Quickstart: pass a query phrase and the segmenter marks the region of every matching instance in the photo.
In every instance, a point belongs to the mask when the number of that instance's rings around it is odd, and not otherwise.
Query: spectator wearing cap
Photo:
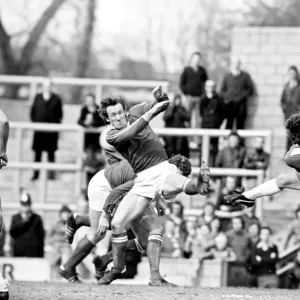
[[[20,212],[12,216],[10,231],[11,238],[12,242],[12,257],[44,257],[44,242],[45,234],[43,224],[41,217],[37,214],[33,212],[32,207],[32,201],[30,195],[27,193],[22,193],[20,200]]]
[[[278,278],[276,274],[276,264],[279,260],[278,255],[278,249],[276,245],[272,243],[271,239],[272,231],[270,227],[262,227],[260,234],[260,241],[253,250],[251,254],[251,262],[252,268],[257,276],[258,287],[263,288],[274,288],[278,287]]]
[[[289,224],[288,231],[284,239],[283,244],[283,249],[286,249],[288,246],[292,237],[294,238],[293,244],[299,244],[300,242],[300,207],[299,205],[295,211],[295,219]]]

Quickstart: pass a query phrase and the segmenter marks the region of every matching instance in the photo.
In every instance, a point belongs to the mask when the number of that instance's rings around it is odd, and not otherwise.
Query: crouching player
[[[288,136],[292,139],[293,144],[290,149],[287,153],[285,157],[285,163],[295,170],[288,173],[284,173],[279,175],[275,178],[265,182],[250,190],[242,193],[237,192],[233,194],[226,196],[225,199],[226,200],[233,205],[238,204],[243,204],[251,208],[254,205],[255,199],[266,196],[270,196],[278,193],[284,189],[289,189],[300,190],[300,123],[300,114],[295,114],[289,118],[286,122],[286,128]]]

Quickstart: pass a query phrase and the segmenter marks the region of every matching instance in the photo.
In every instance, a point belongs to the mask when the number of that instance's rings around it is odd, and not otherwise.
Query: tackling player
[[[292,139],[293,145],[287,153],[285,157],[285,163],[290,167],[294,169],[294,171],[287,173],[283,173],[279,175],[275,178],[265,182],[250,190],[242,193],[237,192],[231,195],[226,196],[225,199],[226,200],[233,205],[240,203],[250,207],[254,206],[255,199],[266,196],[270,196],[278,193],[284,189],[289,189],[300,190],[300,125],[300,114],[295,114],[290,117],[286,122],[286,128],[288,136]]]
[[[0,108],[0,169],[5,166],[6,166],[8,162],[7,153],[6,155],[8,136],[9,138],[9,123],[7,118],[3,111]],[[3,299],[9,299],[8,284],[8,283],[3,277],[1,272],[0,274],[0,298]],[[0,231],[2,231],[4,226],[3,221],[1,202],[1,197],[0,200]]]
[[[177,168],[168,162],[166,153],[160,141],[149,125],[149,121],[158,113],[152,113],[151,108],[156,106],[157,102],[161,102],[161,111],[165,110],[169,103],[167,95],[161,92],[160,88],[156,88],[153,92],[156,101],[147,104],[137,105],[127,111],[124,99],[120,98],[107,98],[102,100],[100,112],[105,119],[110,122],[111,129],[107,134],[106,138],[108,143],[115,147],[118,152],[128,160],[137,176],[134,181],[134,186],[120,203],[115,213],[111,223],[112,231],[112,247],[114,268],[97,283],[103,285],[109,284],[116,279],[122,277],[122,272],[125,267],[125,252],[127,240],[126,227],[131,221],[138,217],[149,204],[151,200],[155,198],[157,191],[161,191],[168,175],[177,173]],[[159,260],[161,251],[162,233],[162,229],[156,231],[152,231],[148,237],[147,254],[150,265],[150,280],[149,285],[153,286],[172,285],[162,278],[159,271]],[[207,190],[208,184],[202,182],[200,185],[200,193],[204,195]],[[186,192],[190,187],[190,181],[183,187]]]

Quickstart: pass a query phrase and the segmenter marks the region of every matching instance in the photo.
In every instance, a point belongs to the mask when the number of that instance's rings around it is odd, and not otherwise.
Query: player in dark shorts
[[[157,191],[161,191],[167,177],[177,172],[177,168],[168,162],[166,153],[159,139],[149,125],[149,121],[153,119],[157,114],[165,110],[169,103],[167,95],[162,92],[160,88],[156,88],[153,93],[155,100],[151,103],[144,103],[134,106],[127,112],[125,100],[121,98],[107,98],[102,100],[100,112],[105,119],[110,122],[111,129],[107,134],[106,140],[110,144],[129,162],[137,176],[134,181],[133,187],[120,203],[111,222],[112,232],[112,247],[114,262],[114,267],[111,272],[107,273],[97,284],[104,285],[110,284],[115,279],[122,277],[122,273],[125,267],[125,252],[127,240],[126,227],[131,221],[138,217],[141,213],[149,204],[151,200],[155,198]],[[149,285],[154,286],[174,286],[161,277],[159,270],[159,259],[161,251],[162,233],[162,227],[161,229],[150,233],[148,238],[147,255],[150,265],[150,280]],[[204,194],[207,192],[208,184],[202,182],[200,190],[200,194]],[[191,187],[191,183],[188,182],[184,190],[187,194]]]
[[[107,169],[106,176],[108,182],[111,182],[111,187],[117,185],[121,182],[125,183],[114,188],[107,198],[103,207],[103,200],[107,195],[105,192],[105,178],[102,177],[103,171],[98,172],[90,182],[88,190],[89,206],[93,213],[88,217],[70,215],[67,222],[67,227],[66,234],[69,243],[72,243],[73,237],[77,229],[82,226],[96,226],[93,230],[93,234],[83,238],[68,261],[60,268],[59,273],[71,283],[75,283],[79,282],[75,268],[90,252],[99,240],[100,242],[109,226],[110,219],[122,198],[133,186],[135,174],[127,161],[122,161]],[[162,228],[158,221],[153,207],[150,205],[129,225],[137,237],[137,239],[127,241],[127,249],[136,249],[140,251],[146,249],[148,241],[148,234]],[[170,163],[175,165],[178,170],[177,175],[169,176],[164,184],[163,191],[163,195],[158,193],[157,202],[166,200],[170,201],[179,193],[184,191],[185,187],[191,180],[185,177],[191,173],[191,165],[188,159],[180,155],[176,155],[169,160]],[[107,266],[112,260],[112,252],[102,257],[95,257],[94,261],[96,269],[96,278],[98,281],[102,277]],[[198,186],[200,186],[202,181],[209,181],[210,177],[209,169],[203,164],[198,175],[198,180],[194,185],[194,195],[199,192]],[[98,216],[95,215],[98,209]],[[163,202],[162,206],[166,206]]]
[[[286,122],[286,128],[288,136],[292,139],[293,144],[290,149],[285,156],[285,163],[295,170],[288,173],[283,173],[279,175],[275,178],[265,182],[250,190],[242,193],[237,192],[224,198],[233,205],[238,204],[243,204],[248,207],[252,207],[254,205],[255,199],[266,196],[270,196],[278,193],[284,189],[289,189],[300,190],[300,123],[300,114],[295,114],[290,117]]]
[[[7,118],[3,111],[0,108],[0,169],[1,169],[7,165],[8,161],[7,152],[6,154],[7,149],[7,145],[9,134],[9,123]],[[8,283],[3,277],[1,272],[0,277],[0,298],[3,299],[9,299],[8,284]],[[2,231],[4,226],[3,221],[1,202],[1,197],[0,200],[0,232]]]

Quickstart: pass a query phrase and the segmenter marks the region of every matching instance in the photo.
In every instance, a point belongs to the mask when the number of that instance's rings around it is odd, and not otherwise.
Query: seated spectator
[[[170,104],[165,113],[163,118],[165,122],[165,128],[188,128],[189,126],[190,117],[188,112],[182,104],[181,95],[177,94],[174,98],[172,103]],[[167,136],[164,138],[165,142],[165,147],[168,157],[178,154],[184,155],[185,157],[189,158],[189,149],[188,140],[186,136]]]
[[[288,231],[283,241],[283,248],[284,250],[287,249],[289,244],[292,237],[294,238],[293,244],[299,244],[300,242],[300,205],[296,208],[295,213],[295,219],[290,223],[288,227]]]
[[[274,288],[278,287],[278,278],[276,274],[276,264],[278,261],[278,249],[276,245],[271,242],[271,238],[272,230],[268,227],[262,227],[260,234],[260,242],[256,246],[251,253],[251,262],[252,268],[257,276],[258,288]]]
[[[104,120],[102,119],[97,111],[99,107],[96,103],[94,94],[90,93],[85,96],[84,102],[85,100],[85,103],[81,109],[80,118],[79,116],[78,124],[88,129],[89,128],[97,128],[105,125],[106,124]],[[89,147],[93,147],[91,148],[96,149],[99,147],[99,133],[86,133],[85,136],[85,149]]]
[[[210,225],[211,221],[215,218],[215,207],[213,203],[209,202],[208,202],[204,205],[203,210],[203,215],[198,219],[198,223],[199,225],[206,224]]]
[[[165,231],[163,237],[162,248],[162,252],[167,255],[171,257],[176,258],[182,257],[183,247],[183,243],[181,243],[181,240],[178,234],[178,232],[176,232],[176,226],[174,222],[170,220],[166,220],[165,225]]]
[[[254,223],[261,227],[261,223],[259,219],[255,215],[255,206],[248,208],[245,210],[244,220],[245,224],[245,229],[248,230],[249,226],[250,226]]]
[[[200,101],[200,114],[202,118],[202,123],[201,127],[205,129],[219,129],[223,121],[224,117],[224,105],[223,100],[216,91],[216,86],[215,82],[211,80],[207,80],[205,84],[205,93],[201,96]],[[218,150],[218,137],[210,137],[210,160],[209,165],[214,166],[215,160]]]
[[[37,214],[33,212],[32,207],[31,208],[32,203],[30,195],[24,192],[21,196],[20,201],[20,213],[13,215],[11,223],[10,231],[12,246],[12,257],[44,257],[44,240],[45,234],[41,217]]]
[[[223,233],[219,233],[215,239],[215,247],[210,251],[211,255],[211,258],[228,261],[234,261],[236,260],[236,256],[232,249],[228,247],[228,241],[227,236]]]
[[[214,246],[214,240],[211,234],[211,231],[209,225],[205,224],[201,224],[196,230],[196,236],[194,237],[189,236],[185,243],[185,252],[190,254],[192,258],[197,258],[201,259],[205,257],[206,256],[208,251]]]
[[[221,233],[221,223],[220,219],[219,219],[215,217],[210,223],[212,237],[215,238]]]
[[[226,201],[224,200],[225,196],[229,195],[235,192],[238,188],[238,181],[237,177],[229,176],[228,175],[225,179],[225,183],[224,186],[221,186],[219,193],[218,192],[216,207],[221,210],[224,211],[234,211],[241,210],[242,208],[242,206],[238,205],[233,206]]]
[[[186,223],[183,217],[184,207],[180,201],[173,201],[171,205],[171,210],[170,214],[166,215],[165,216],[161,218],[161,221],[165,227],[164,223],[165,225],[166,220],[170,220],[174,222],[175,225],[176,235],[177,233],[184,242],[186,238],[188,233],[186,227]]]
[[[244,220],[240,217],[236,217],[232,219],[232,228],[226,235],[228,239],[228,246],[233,250],[236,255],[236,259],[233,265],[231,265],[230,271],[228,277],[228,286],[249,286],[249,275],[246,268],[246,263],[248,259],[250,251],[250,241],[244,229]]]
[[[66,221],[68,214],[72,212],[71,211],[68,206],[63,205],[60,210],[59,213],[59,219],[55,225],[51,228],[49,235],[49,243],[52,247],[52,255],[51,260],[52,272],[56,274],[56,268],[65,263],[69,257],[71,253],[71,248],[69,244],[65,242],[65,233]],[[59,278],[58,275],[57,278]]]
[[[257,137],[255,141],[254,149],[249,149],[245,157],[244,164],[244,168],[248,169],[259,170],[265,170],[268,168],[270,155],[266,152],[264,150],[264,138],[260,137]]]
[[[228,137],[228,146],[224,147],[217,155],[216,160],[215,167],[222,168],[241,168],[243,165],[244,160],[245,156],[245,151],[244,147],[241,146],[241,139],[239,135],[235,132],[231,132]]]

